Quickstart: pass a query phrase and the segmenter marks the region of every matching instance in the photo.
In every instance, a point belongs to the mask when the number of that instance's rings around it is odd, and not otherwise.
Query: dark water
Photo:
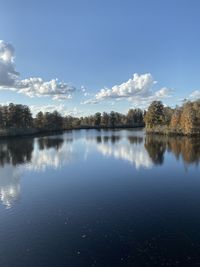
[[[137,266],[200,266],[200,139],[194,138],[169,138],[158,136],[145,136],[143,132],[130,130],[108,131],[83,130],[69,132],[64,134],[46,137],[0,140],[0,266],[27,266],[53,266],[84,267],[95,266],[100,267]]]

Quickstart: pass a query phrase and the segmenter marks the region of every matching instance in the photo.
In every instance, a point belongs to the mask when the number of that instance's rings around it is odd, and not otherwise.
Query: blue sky
[[[200,1],[196,0],[106,0],[55,0],[48,1],[0,0],[0,63],[0,103],[14,102],[30,105],[34,113],[41,109],[50,111],[56,107],[60,112],[81,115],[89,114],[98,111],[108,111],[112,110],[124,112],[133,107],[147,107],[152,100],[161,100],[168,105],[181,104],[181,99],[187,98],[192,99],[200,97],[200,18],[199,14],[200,6]]]

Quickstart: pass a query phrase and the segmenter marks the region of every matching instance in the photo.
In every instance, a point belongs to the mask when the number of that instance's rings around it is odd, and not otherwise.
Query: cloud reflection
[[[147,152],[143,146],[137,145],[131,145],[127,143],[123,144],[116,144],[113,146],[112,144],[108,144],[104,143],[97,146],[98,151],[107,156],[112,156],[118,159],[121,159],[129,162],[135,166],[137,170],[138,169],[142,167],[149,168],[151,168],[153,164]]]
[[[36,138],[19,138],[0,141],[0,200],[3,205],[8,208],[12,207],[13,203],[19,198],[20,192],[20,180],[23,174],[27,172],[43,172],[49,169],[60,169],[68,163],[79,159],[88,161],[87,163],[89,167],[90,161],[89,153],[93,157],[98,152],[107,157],[111,157],[131,163],[138,171],[141,168],[151,168],[155,166],[164,164],[166,153],[170,153],[174,155],[177,160],[181,160],[185,164],[193,164],[198,165],[200,160],[200,138],[178,137],[180,138],[161,136],[154,136],[150,135],[144,136],[140,132],[124,131],[85,131],[76,131],[62,135]],[[76,164],[78,167],[81,162]]]
[[[22,174],[21,169],[15,167],[11,165],[6,164],[3,168],[0,169],[0,200],[6,208],[11,208],[13,204],[18,198],[20,194],[21,189],[20,188],[20,178]]]
[[[75,157],[74,153],[74,149],[72,145],[68,143],[64,143],[59,149],[51,148],[41,149],[43,150],[38,149],[38,147],[34,149],[34,150],[30,164],[27,165],[27,169],[37,171],[44,171],[48,168],[51,168],[56,169],[60,168],[68,162],[72,161]]]

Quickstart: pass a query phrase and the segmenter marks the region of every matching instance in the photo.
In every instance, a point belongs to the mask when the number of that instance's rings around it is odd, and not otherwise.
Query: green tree
[[[161,101],[153,101],[150,105],[145,115],[145,118],[144,118],[146,125],[147,128],[152,128],[157,125],[161,125],[165,124],[164,107]]]
[[[99,112],[95,113],[94,118],[94,126],[98,126],[96,127],[100,126],[101,120],[101,114],[102,113]]]

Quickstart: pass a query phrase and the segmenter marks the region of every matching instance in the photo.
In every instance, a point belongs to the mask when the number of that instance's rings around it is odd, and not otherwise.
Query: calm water
[[[145,136],[143,131],[123,130],[109,131],[83,130],[69,132],[62,135],[44,137],[3,140],[0,141],[0,266],[27,266],[51,266],[85,267],[95,266],[100,267],[137,266],[200,266],[200,139],[194,138],[167,138],[159,136]]]

